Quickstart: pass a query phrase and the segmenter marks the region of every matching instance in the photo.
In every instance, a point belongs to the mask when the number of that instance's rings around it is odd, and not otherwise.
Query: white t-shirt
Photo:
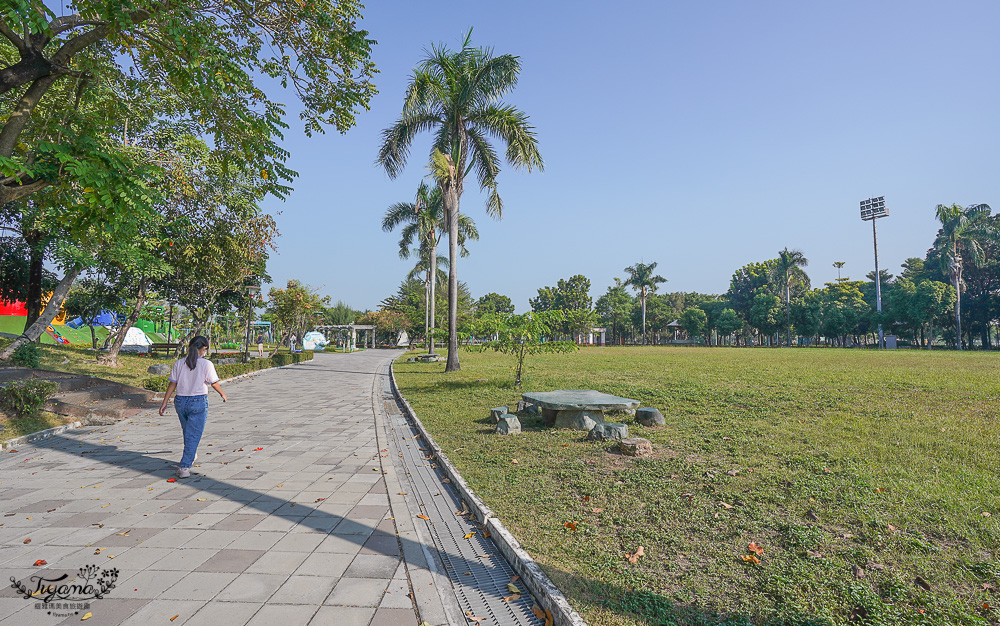
[[[215,366],[210,360],[199,357],[195,369],[189,369],[184,359],[177,360],[172,368],[168,381],[177,383],[176,396],[199,396],[208,394],[208,386],[220,380],[216,372]]]

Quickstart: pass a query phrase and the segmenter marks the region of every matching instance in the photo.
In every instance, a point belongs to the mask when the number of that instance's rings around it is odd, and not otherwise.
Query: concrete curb
[[[407,416],[412,419],[427,445],[448,477],[467,503],[475,516],[489,531],[493,540],[542,608],[551,613],[555,626],[586,626],[586,622],[570,605],[567,599],[540,567],[527,553],[493,513],[478,497],[463,479],[420,421],[415,412],[400,392],[395,377],[393,363],[390,367],[390,376],[393,392],[403,406]]]
[[[77,421],[72,423],[32,433],[0,442],[0,448],[4,449],[37,441],[46,439],[52,436],[60,434],[68,430],[79,428],[83,425],[81,421]]]

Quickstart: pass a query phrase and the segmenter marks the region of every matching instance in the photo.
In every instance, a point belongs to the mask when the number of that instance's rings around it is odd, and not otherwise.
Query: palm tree
[[[847,263],[843,261],[835,261],[832,265],[838,269],[838,275],[837,282],[842,282],[844,279],[841,278],[841,271],[843,266]]]
[[[437,247],[441,237],[448,229],[444,212],[440,187],[431,188],[422,182],[418,188],[415,202],[404,202],[391,205],[386,211],[382,224],[383,231],[389,232],[404,223],[399,244],[399,257],[405,259],[409,258],[414,240],[418,240],[419,246],[415,251],[420,259],[408,278],[414,277],[421,272],[426,272],[425,287],[428,353],[435,354],[433,334],[435,315],[435,288],[438,262]],[[469,256],[465,245],[465,239],[478,240],[478,232],[472,219],[467,216],[460,216],[458,241],[462,256]]]
[[[648,295],[656,292],[658,284],[667,282],[666,279],[658,275],[652,275],[658,263],[645,264],[640,262],[632,266],[628,267],[624,270],[629,276],[625,284],[633,287],[637,292],[640,298],[642,317],[642,344],[646,345],[646,300]]]
[[[956,343],[958,350],[962,350],[961,305],[963,258],[963,251],[974,266],[980,266],[984,259],[983,244],[989,242],[1000,243],[1000,232],[990,219],[991,209],[987,204],[976,204],[963,208],[955,204],[948,206],[939,204],[936,208],[936,217],[942,225],[932,248],[939,253],[942,271],[948,272],[956,292],[955,314],[956,326]]]
[[[785,299],[785,311],[786,341],[787,345],[791,346],[790,333],[790,287],[793,282],[803,285],[807,285],[809,281],[808,276],[801,268],[808,265],[808,261],[800,250],[790,250],[786,248],[780,252],[771,270],[772,277],[784,291]]]
[[[512,55],[494,56],[492,50],[472,47],[470,29],[459,51],[452,51],[442,45],[432,46],[426,57],[415,69],[406,92],[401,117],[382,133],[383,141],[377,161],[393,179],[403,171],[414,136],[421,131],[434,131],[432,155],[436,167],[436,179],[442,194],[449,235],[449,326],[447,372],[459,370],[457,324],[458,284],[457,271],[460,201],[466,176],[474,169],[481,189],[487,192],[486,213],[498,218],[502,216],[502,202],[497,191],[497,177],[500,171],[500,158],[488,138],[493,137],[506,144],[506,161],[515,167],[542,170],[543,164],[534,130],[525,114],[499,99],[516,85],[520,66],[519,58]]]

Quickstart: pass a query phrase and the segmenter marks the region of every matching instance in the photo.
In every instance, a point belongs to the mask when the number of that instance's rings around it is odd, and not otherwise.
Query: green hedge
[[[32,417],[38,414],[49,398],[56,393],[57,385],[51,381],[31,380],[12,383],[4,387],[0,387],[0,407],[13,417]]]
[[[314,353],[308,350],[301,353],[278,353],[271,357],[254,359],[248,362],[215,366],[217,373],[221,379],[226,379],[256,371],[278,367],[312,359]],[[154,376],[146,379],[143,383],[143,388],[158,392],[165,392],[168,384],[168,376]]]

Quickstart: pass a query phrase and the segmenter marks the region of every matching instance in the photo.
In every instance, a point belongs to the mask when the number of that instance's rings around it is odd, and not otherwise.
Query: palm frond
[[[414,203],[404,202],[392,204],[387,210],[382,222],[382,227],[383,231],[390,232],[400,224],[411,219],[416,212]]]
[[[414,114],[402,116],[390,127],[382,131],[383,142],[376,163],[384,168],[389,177],[394,179],[401,173],[405,165],[413,140],[417,133],[434,128],[441,121],[437,116],[430,114]]]
[[[528,116],[513,106],[501,103],[479,109],[470,114],[469,123],[503,141],[507,146],[506,156],[509,163],[517,168],[526,168],[529,172],[536,168],[544,170],[544,164],[538,148],[538,142],[534,129],[528,122]]]

